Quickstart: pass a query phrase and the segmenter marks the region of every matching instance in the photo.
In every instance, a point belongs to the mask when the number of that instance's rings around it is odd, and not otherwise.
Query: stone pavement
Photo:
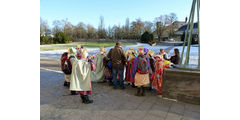
[[[93,91],[93,95],[90,97],[94,100],[94,104],[84,104],[82,103],[79,95],[74,96],[70,94],[68,88],[63,86],[64,78],[64,74],[44,70],[40,70],[40,116],[41,120],[200,120],[200,106],[179,102],[172,101],[167,99],[160,98],[149,91],[147,91],[146,96],[140,97],[134,96],[136,89],[127,85],[125,90],[116,89],[118,90],[113,90],[112,86],[110,86],[106,83],[92,83]],[[42,63],[40,67],[44,67]]]

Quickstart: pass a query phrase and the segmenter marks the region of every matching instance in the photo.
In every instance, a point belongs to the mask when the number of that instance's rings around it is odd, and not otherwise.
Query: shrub
[[[67,43],[71,40],[69,38],[65,33],[61,32],[57,32],[54,37],[53,42],[56,43]]]
[[[47,44],[48,40],[49,39],[45,36],[40,36],[40,44]]]
[[[142,43],[146,43],[154,41],[153,40],[153,34],[150,33],[146,31],[147,32],[145,32],[142,34],[140,39]]]

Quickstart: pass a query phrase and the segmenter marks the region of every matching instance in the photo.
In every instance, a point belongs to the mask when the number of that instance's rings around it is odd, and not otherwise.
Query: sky
[[[149,21],[153,22],[155,18],[166,14],[175,13],[177,16],[179,21],[185,21],[185,17],[189,17],[192,1],[193,0],[40,0],[40,16],[42,19],[47,21],[49,26],[52,27],[54,26],[52,24],[54,20],[59,20],[66,19],[74,25],[76,25],[81,22],[92,25],[96,28],[98,27],[100,20],[100,16],[104,16],[105,29],[109,26],[118,25],[124,25],[127,17],[130,22],[135,20],[139,18],[143,21]]]

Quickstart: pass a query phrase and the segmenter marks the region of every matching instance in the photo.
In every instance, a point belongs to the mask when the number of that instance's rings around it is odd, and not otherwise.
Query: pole
[[[190,13],[188,22],[187,27],[187,31],[185,31],[185,34],[183,47],[181,55],[180,64],[182,64],[184,51],[186,43],[188,32],[190,24],[191,16],[192,18],[192,13],[194,2],[194,0],[193,1]]]
[[[188,44],[186,57],[184,65],[186,68],[186,65],[190,64],[189,63],[189,58],[190,50],[190,46],[192,42],[192,38],[191,40],[192,36],[192,34],[194,22],[193,23],[194,19],[194,15],[195,11],[196,0],[193,0],[194,5],[193,3],[192,16],[191,23],[190,32],[190,33],[188,37]]]
[[[200,28],[199,15],[200,4],[200,0],[197,0],[197,14],[198,28],[198,45],[199,43],[198,50],[198,66],[200,69]]]

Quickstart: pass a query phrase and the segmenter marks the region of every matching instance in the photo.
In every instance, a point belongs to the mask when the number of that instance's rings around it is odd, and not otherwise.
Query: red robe
[[[134,78],[131,77],[131,73],[133,66],[134,62],[134,58],[133,58],[129,61],[127,61],[126,72],[125,76],[125,80],[133,83],[134,82]]]
[[[154,71],[151,77],[151,78],[153,81],[152,80],[152,85],[158,92],[158,93],[162,94],[162,83],[163,77],[162,79],[164,71],[164,67],[168,67],[163,64],[163,59],[162,59],[158,57],[155,58],[156,61],[154,67],[155,65],[155,73]]]

